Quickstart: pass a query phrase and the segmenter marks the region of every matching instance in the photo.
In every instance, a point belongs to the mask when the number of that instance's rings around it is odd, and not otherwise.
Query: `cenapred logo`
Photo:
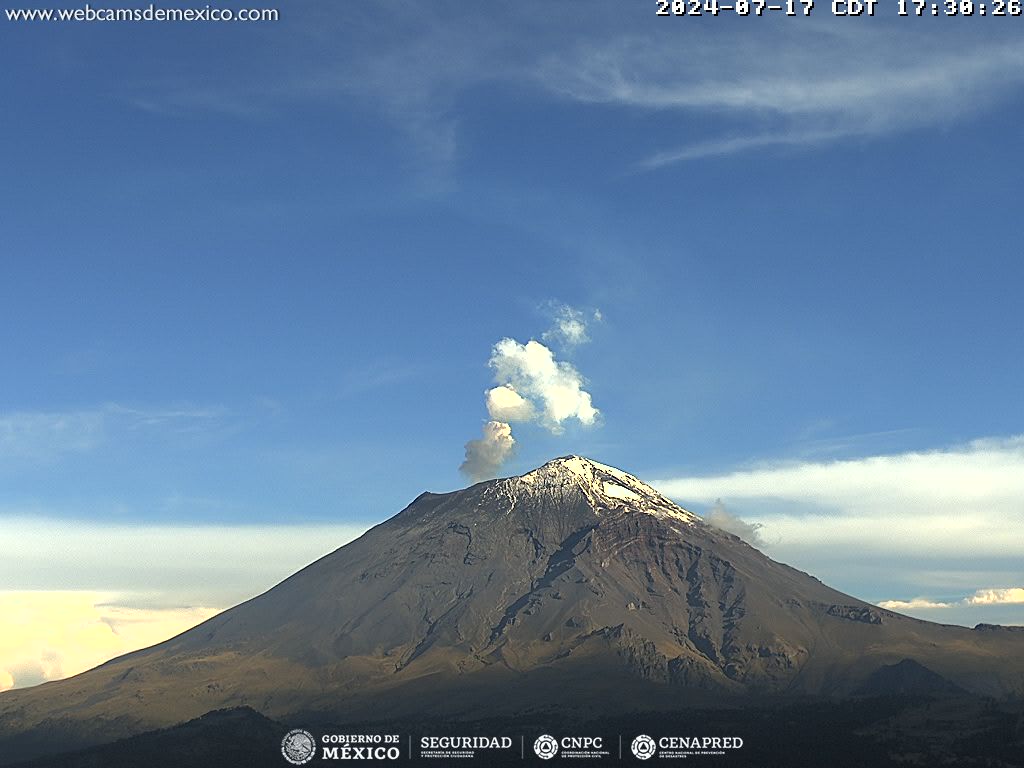
[[[631,750],[634,756],[642,760],[646,760],[654,756],[657,750],[657,746],[655,740],[651,737],[645,734],[641,734],[634,739],[631,744]]]
[[[534,744],[533,748],[538,757],[545,760],[553,758],[557,755],[559,749],[557,740],[550,735],[544,734],[537,738]]]
[[[314,758],[316,750],[315,738],[307,731],[300,729],[295,729],[288,732],[282,740],[281,751],[286,761],[294,765],[303,765]]]

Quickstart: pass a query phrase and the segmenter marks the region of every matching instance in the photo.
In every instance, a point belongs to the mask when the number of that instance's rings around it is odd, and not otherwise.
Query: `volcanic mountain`
[[[840,593],[803,572],[772,560],[743,541],[706,523],[626,472],[575,456],[560,458],[522,476],[488,481],[450,494],[423,493],[403,511],[261,595],[161,644],[124,656],[70,679],[0,694],[0,744],[27,744],[43,733],[96,742],[179,723],[219,708],[248,706],[273,719],[309,712],[329,712],[340,721],[375,715],[399,718],[427,710],[455,718],[571,709],[595,715],[802,695],[844,696],[894,680],[901,693],[918,678],[935,687],[999,696],[1024,693],[1024,632],[989,626],[970,629],[915,620]],[[892,668],[916,672],[893,677]]]

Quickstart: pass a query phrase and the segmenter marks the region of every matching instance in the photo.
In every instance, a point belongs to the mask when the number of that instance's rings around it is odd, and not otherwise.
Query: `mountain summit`
[[[258,596],[164,643],[119,658],[73,678],[0,695],[0,742],[43,728],[97,740],[179,723],[219,708],[246,705],[272,718],[319,710],[338,718],[411,716],[426,710],[453,717],[511,714],[554,707],[600,714],[781,695],[851,695],[892,678],[883,671],[908,659],[955,687],[992,696],[1024,693],[1024,634],[1000,629],[981,631],[914,620],[840,593],[802,572],[772,560],[743,541],[704,522],[632,475],[581,457],[568,455],[521,476],[483,482],[453,493],[421,495],[400,513]]]
[[[526,506],[544,495],[557,503],[577,503],[580,493],[597,515],[617,511],[634,513],[639,512],[690,525],[698,523],[700,518],[682,508],[639,479],[623,471],[579,456],[572,455],[555,459],[526,474],[490,482],[498,493],[507,493],[509,500],[522,499]],[[515,501],[509,504],[508,514],[515,513]]]

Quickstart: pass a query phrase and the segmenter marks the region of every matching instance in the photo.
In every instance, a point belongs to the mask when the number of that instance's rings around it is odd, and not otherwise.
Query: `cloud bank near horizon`
[[[945,449],[823,462],[791,462],[770,464],[713,476],[666,478],[655,483],[664,493],[685,503],[713,503],[717,498],[744,510],[746,517],[756,516],[768,538],[790,546],[819,545],[827,541],[887,551],[960,554],[967,550],[977,554],[1024,554],[1024,539],[1002,535],[1019,527],[1024,506],[1024,435],[1005,438],[988,438]]]
[[[86,591],[0,591],[0,613],[5,629],[0,635],[0,690],[29,686],[78,674],[120,655],[156,644],[172,637],[219,613],[221,609],[202,606],[167,608],[140,608],[124,604],[132,595]]]
[[[868,583],[877,593],[857,595],[895,610],[948,611],[949,619],[968,624],[1000,608],[1000,622],[1023,623],[1024,584],[1024,537],[1017,535],[1024,520],[1024,435],[980,439],[947,448],[832,461],[776,462],[716,475],[666,478],[652,484],[681,504],[714,504],[720,499],[747,524],[756,525],[765,550],[772,557],[812,572],[831,585],[843,590],[846,583]],[[913,598],[891,599],[898,591],[918,595]]]
[[[114,657],[168,639],[225,609],[263,592],[311,562],[356,538],[369,526],[349,525],[179,525],[119,524],[55,518],[5,516],[0,519],[4,541],[17,542],[0,557],[0,624],[0,688],[21,687],[76,674]]]
[[[894,610],[922,610],[954,608],[959,605],[972,606],[987,606],[1024,604],[1024,587],[1012,587],[1010,588],[999,588],[979,589],[973,594],[959,601],[949,602],[936,601],[925,597],[916,597],[909,600],[887,600],[877,603],[881,607]]]

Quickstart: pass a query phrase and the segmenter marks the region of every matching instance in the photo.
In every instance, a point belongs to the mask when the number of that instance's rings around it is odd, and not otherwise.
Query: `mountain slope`
[[[250,706],[272,718],[303,711],[329,711],[342,719],[367,707],[395,717],[430,709],[453,716],[511,713],[555,707],[601,712],[713,702],[755,695],[850,695],[883,666],[911,659],[967,691],[995,695],[1024,692],[1024,637],[1021,633],[942,626],[905,617],[837,592],[807,574],[775,562],[737,538],[712,527],[629,474],[579,457],[564,457],[522,476],[486,482],[449,494],[423,494],[399,514],[259,596],[157,646],[124,656],[74,678],[0,695],[0,740],[45,727],[88,742],[178,723],[217,708]]]

